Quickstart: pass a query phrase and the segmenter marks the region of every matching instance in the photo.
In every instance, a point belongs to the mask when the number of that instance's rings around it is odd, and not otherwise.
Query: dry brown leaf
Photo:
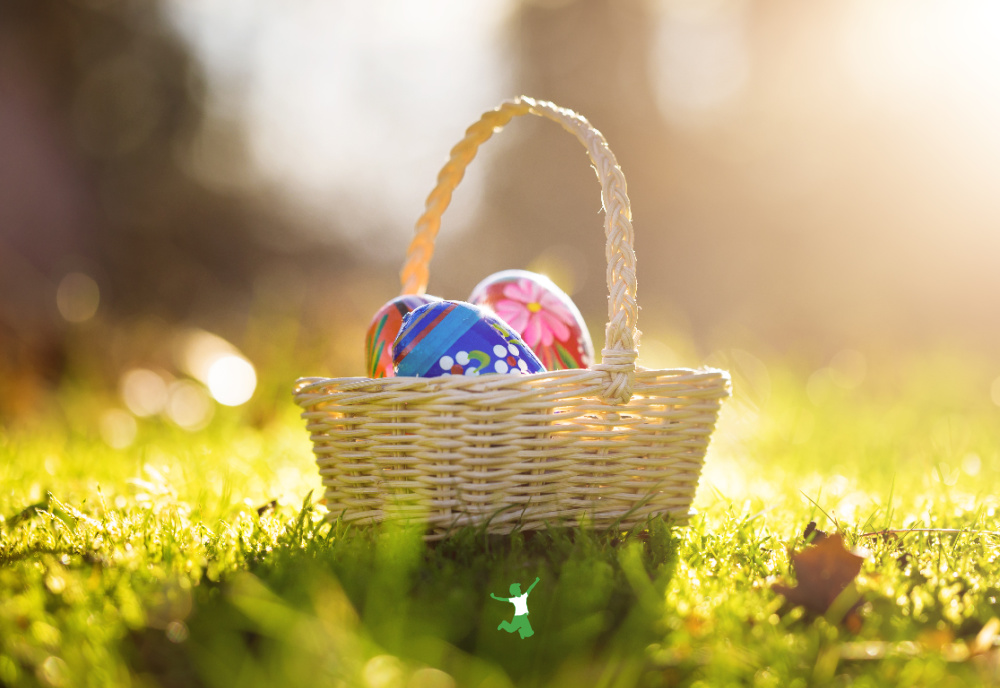
[[[775,591],[784,596],[791,605],[799,605],[816,614],[826,614],[837,599],[853,582],[859,573],[867,552],[863,550],[851,551],[844,547],[842,534],[835,533],[800,551],[790,553],[791,562],[798,582],[793,588],[779,583],[772,586]],[[848,612],[855,609],[861,601],[854,599],[843,611],[838,620],[848,616]]]
[[[807,525],[803,533],[803,539],[808,543],[817,544],[828,537],[828,533],[818,529],[815,521],[810,521]]]

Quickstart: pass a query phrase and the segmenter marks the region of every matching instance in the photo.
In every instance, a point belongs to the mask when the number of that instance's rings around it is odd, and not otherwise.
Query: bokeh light
[[[997,377],[992,383],[991,387],[990,392],[991,399],[995,405],[1000,406],[1000,377]]]
[[[973,453],[968,453],[963,458],[961,464],[962,470],[968,475],[974,477],[979,474],[982,466],[982,461],[980,455]]]
[[[362,676],[366,685],[370,688],[386,688],[402,684],[404,677],[404,671],[402,663],[397,657],[390,655],[377,655],[368,660],[362,670]]]
[[[250,400],[256,387],[257,378],[254,368],[245,358],[235,355],[226,355],[216,360],[209,369],[207,376],[207,384],[213,398],[221,404],[229,406],[238,406]]]
[[[455,688],[456,682],[452,676],[442,670],[431,667],[422,667],[413,672],[410,676],[406,684],[408,688]]]
[[[182,370],[203,383],[207,384],[210,370],[217,361],[227,356],[240,355],[236,347],[221,337],[201,329],[193,328],[186,331],[179,336],[177,344],[177,354],[178,362]]]
[[[123,401],[128,409],[135,415],[139,417],[148,417],[160,413],[165,408],[168,396],[167,389],[167,381],[158,373],[149,369],[137,368],[128,371],[122,375],[119,386]]]
[[[135,418],[123,409],[106,409],[101,415],[99,421],[99,429],[101,437],[109,446],[115,449],[124,449],[132,445],[136,437],[138,428]]]
[[[257,382],[256,372],[253,366],[236,347],[221,337],[201,329],[190,329],[179,338],[177,348],[177,356],[180,367],[194,378],[209,388],[213,398],[220,403],[231,406],[238,406],[249,400],[253,395]]]
[[[61,316],[67,321],[73,323],[81,323],[91,319],[97,312],[100,300],[100,290],[96,282],[88,275],[78,272],[70,272],[59,283],[56,294],[56,303]]]
[[[211,399],[205,389],[200,385],[188,380],[179,380],[174,382],[169,386],[166,413],[169,419],[182,428],[189,431],[196,431],[204,428],[212,418],[214,411]]]

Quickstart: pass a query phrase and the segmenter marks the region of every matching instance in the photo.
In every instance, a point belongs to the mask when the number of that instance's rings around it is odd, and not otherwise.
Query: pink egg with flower
[[[588,329],[578,309],[567,294],[550,279],[540,274],[522,270],[506,270],[491,275],[476,285],[468,302],[491,309],[512,328],[535,353],[547,370],[587,368],[594,362],[594,349]]]

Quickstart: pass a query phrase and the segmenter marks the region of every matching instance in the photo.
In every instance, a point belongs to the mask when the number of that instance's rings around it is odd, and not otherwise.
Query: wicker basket
[[[328,518],[364,524],[390,520],[427,523],[427,539],[440,539],[455,527],[479,523],[495,533],[557,525],[630,526],[654,514],[669,514],[682,522],[687,516],[721,402],[729,393],[729,374],[719,370],[649,370],[637,368],[636,285],[633,231],[625,179],[603,136],[578,113],[520,96],[483,115],[452,151],[420,218],[401,273],[403,294],[423,293],[441,217],[477,148],[516,115],[533,114],[555,121],[584,143],[601,183],[605,220],[609,317],[601,363],[584,370],[565,370],[529,375],[448,376],[433,378],[302,378],[296,383],[295,399],[303,411],[324,485]]]

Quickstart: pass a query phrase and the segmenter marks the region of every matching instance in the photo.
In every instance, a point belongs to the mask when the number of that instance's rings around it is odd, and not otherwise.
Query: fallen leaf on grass
[[[791,552],[789,556],[798,581],[794,588],[780,583],[771,586],[775,591],[784,596],[789,603],[795,606],[802,606],[814,614],[827,614],[860,572],[862,563],[867,555],[865,550],[850,551],[844,547],[842,534],[836,533],[820,540],[817,544],[811,545],[799,552]],[[849,626],[856,626],[859,622],[856,616],[851,614],[860,605],[857,593],[853,595],[845,595],[833,611],[836,621],[846,620]],[[842,603],[846,608],[840,609]]]
[[[828,537],[828,533],[818,529],[815,521],[810,521],[803,533],[804,540],[808,543],[817,544]]]

